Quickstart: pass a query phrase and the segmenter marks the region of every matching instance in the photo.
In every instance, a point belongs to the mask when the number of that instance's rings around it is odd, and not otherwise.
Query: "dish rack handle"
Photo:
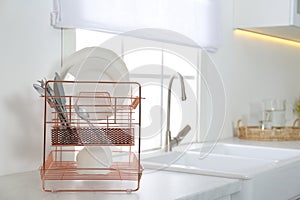
[[[140,102],[140,98],[139,97],[135,97],[132,103],[131,107],[134,109],[136,109]]]

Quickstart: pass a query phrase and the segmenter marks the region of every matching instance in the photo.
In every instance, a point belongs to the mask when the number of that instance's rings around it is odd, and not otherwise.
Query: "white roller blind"
[[[177,43],[187,43],[187,45],[198,46],[212,50],[217,48],[220,43],[220,16],[221,18],[220,9],[221,0],[54,0],[54,9],[52,13],[52,26],[60,28],[77,28],[117,33],[122,33],[138,29],[147,28],[153,28],[174,31],[187,37],[194,41],[195,43],[176,41],[176,38],[170,38],[163,34],[157,35],[153,32],[148,35],[142,35],[146,38]]]

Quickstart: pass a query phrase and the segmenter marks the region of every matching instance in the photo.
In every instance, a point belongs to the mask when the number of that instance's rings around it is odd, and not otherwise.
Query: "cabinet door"
[[[292,9],[294,10],[293,13],[294,13],[293,16],[293,21],[296,26],[300,26],[300,0],[291,0],[294,2],[293,5]]]
[[[292,22],[292,18],[293,18],[291,10],[292,9],[292,5],[295,0],[234,0],[234,19],[235,27],[238,28],[264,27],[273,26],[279,26],[290,25]]]

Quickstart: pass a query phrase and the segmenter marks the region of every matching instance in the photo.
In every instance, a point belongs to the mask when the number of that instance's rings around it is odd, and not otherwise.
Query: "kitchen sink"
[[[300,160],[300,150],[252,146],[220,143],[214,146],[212,150],[205,146],[194,146],[185,152],[181,151],[163,152],[158,155],[152,157],[146,158],[142,160],[144,167],[150,169],[156,169],[181,172],[219,176],[231,178],[249,179],[259,173],[274,168],[279,167],[290,162]]]
[[[193,145],[190,149],[183,151],[162,152],[154,156],[142,159],[142,163],[145,169],[158,170],[162,170],[189,173],[238,179],[243,180],[243,185],[242,190],[234,199],[243,199],[247,200],[254,199],[258,200],[263,199],[291,199],[300,194],[299,187],[300,189],[300,150],[265,147],[221,143],[216,145],[211,150],[211,146],[206,147],[201,144],[197,145]],[[290,192],[281,192],[285,190]]]

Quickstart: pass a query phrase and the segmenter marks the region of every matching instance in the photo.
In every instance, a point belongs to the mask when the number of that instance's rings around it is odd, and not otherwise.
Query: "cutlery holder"
[[[44,96],[44,136],[43,161],[40,171],[42,182],[42,186],[44,190],[50,192],[54,191],[59,192],[96,191],[120,191],[129,192],[138,190],[143,169],[140,163],[140,140],[141,134],[140,130],[141,120],[141,88],[139,84],[134,82],[107,82],[85,81],[62,81],[52,80],[45,83],[51,87],[55,82],[61,82],[65,91],[63,96]],[[76,158],[78,154],[83,148],[96,147],[102,146],[110,147],[112,153],[112,163],[108,166],[78,167]],[[111,91],[120,89],[128,91],[128,95],[124,96],[120,96]],[[101,158],[96,158],[101,162]]]

